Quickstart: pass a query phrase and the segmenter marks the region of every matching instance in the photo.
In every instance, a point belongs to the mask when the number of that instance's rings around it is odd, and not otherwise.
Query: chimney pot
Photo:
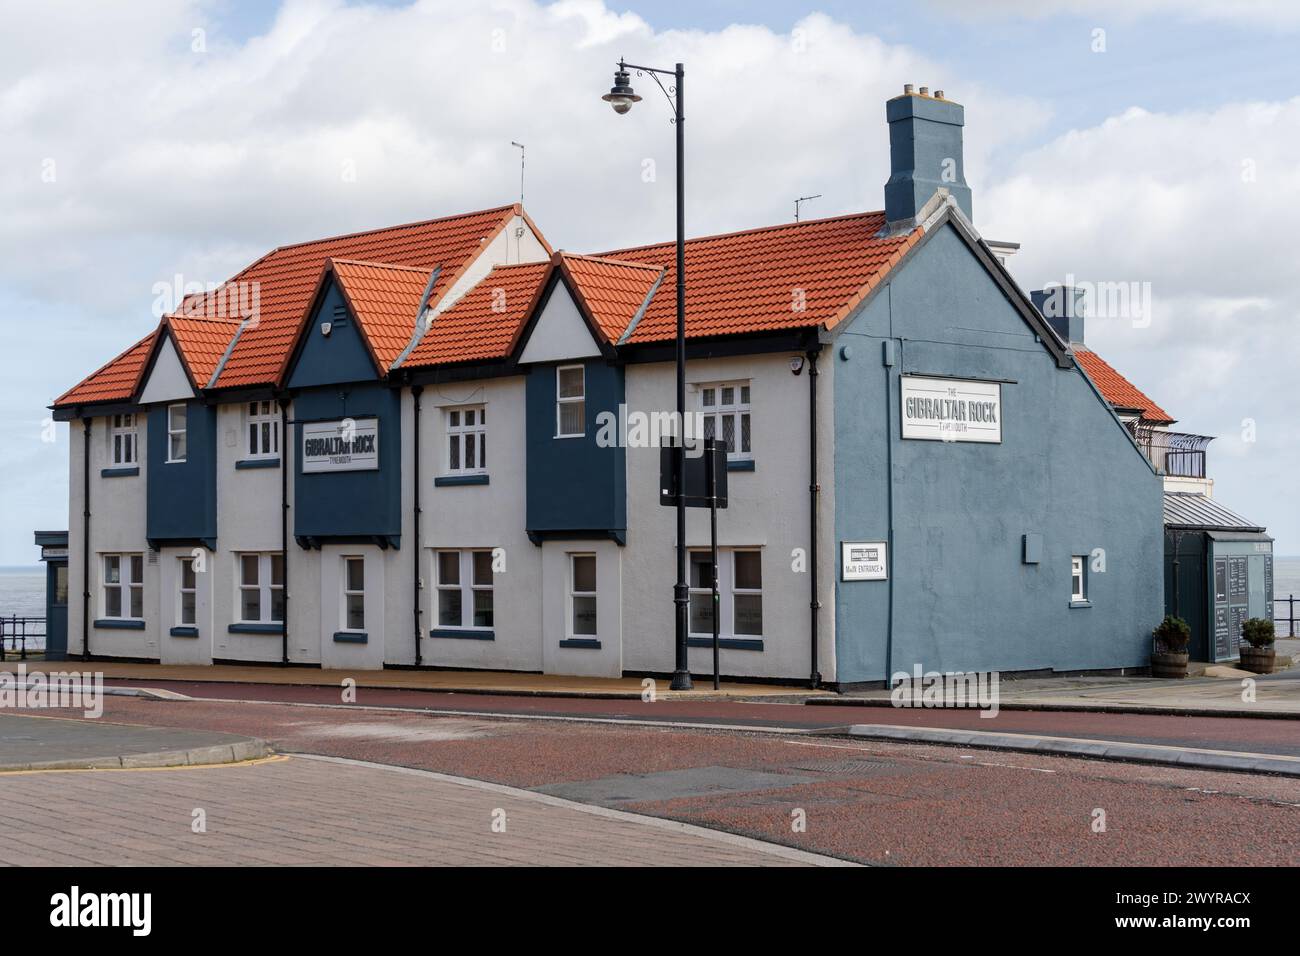
[[[936,90],[934,93],[934,97],[940,100],[944,98],[944,90]]]
[[[909,95],[913,93],[914,87],[912,83],[904,84],[904,95]]]
[[[929,96],[929,88],[925,86],[921,86],[919,92],[921,96]]]

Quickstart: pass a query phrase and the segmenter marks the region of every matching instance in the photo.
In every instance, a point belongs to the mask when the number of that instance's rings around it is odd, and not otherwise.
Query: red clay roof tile
[[[206,388],[241,324],[238,319],[198,318],[173,314],[165,319],[179,347],[179,351],[199,389]]]
[[[1171,416],[1097,354],[1089,349],[1077,344],[1073,347],[1075,358],[1108,402],[1117,409],[1140,411],[1143,419],[1155,423],[1168,424],[1176,421]]]
[[[385,373],[410,343],[415,328],[422,299],[433,270],[412,267],[332,258],[330,265],[354,314],[357,318],[378,365]]]
[[[157,328],[144,338],[93,373],[53,402],[55,407],[86,403],[130,400],[134,393],[157,333]]]
[[[594,322],[609,343],[616,344],[646,303],[649,295],[664,274],[663,266],[619,261],[612,259],[560,253],[555,257],[571,281]]]

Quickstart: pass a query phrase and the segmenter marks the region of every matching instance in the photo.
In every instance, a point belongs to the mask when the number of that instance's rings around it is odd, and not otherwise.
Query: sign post
[[[718,506],[717,485],[717,472],[718,460],[716,439],[706,439],[705,447],[706,480],[710,514],[711,556],[712,645],[713,661],[713,684],[715,692],[720,689],[720,599],[718,587],[718,570],[717,515]],[[722,456],[725,463],[725,447]]]

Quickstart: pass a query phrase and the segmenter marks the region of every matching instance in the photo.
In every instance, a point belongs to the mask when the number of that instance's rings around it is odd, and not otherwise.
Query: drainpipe
[[[887,340],[882,343],[882,363],[885,367],[886,427],[887,525],[887,560],[895,566],[889,570],[887,584],[887,598],[888,602],[885,665],[885,687],[889,688],[893,667],[894,605],[894,584],[897,573],[897,559],[894,540],[894,505],[893,501],[894,471],[892,458],[894,417],[892,409],[892,377],[889,370],[895,365],[896,353],[894,340]]]
[[[83,558],[83,613],[82,618],[83,644],[82,661],[89,661],[90,603],[91,598],[89,572],[90,566],[90,466],[92,418],[86,417],[82,419],[84,443],[83,460],[83,540],[82,544]]]
[[[817,364],[818,351],[810,350],[807,354],[809,366],[809,453],[810,475],[809,495],[810,541],[810,658],[811,662],[810,687],[815,689],[822,683],[818,664],[819,636],[819,612],[820,608],[818,578],[819,552],[818,535],[819,497],[820,493],[818,451],[817,383],[819,375]]]
[[[281,418],[281,532],[283,587],[282,591],[283,607],[282,638],[282,666],[289,665],[289,634],[290,608],[289,547],[288,519],[289,509],[288,486],[288,473],[291,466],[290,451],[292,444],[290,440],[288,415],[289,399],[281,396],[278,400]]]
[[[420,492],[421,482],[421,450],[420,446],[421,428],[421,397],[424,386],[412,385],[414,438],[413,443],[414,469],[413,508],[414,536],[412,549],[413,563],[413,612],[415,651],[415,666],[422,667],[421,634],[421,603],[420,570],[422,545]]]

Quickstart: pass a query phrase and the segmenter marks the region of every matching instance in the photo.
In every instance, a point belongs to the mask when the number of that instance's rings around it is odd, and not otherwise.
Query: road
[[[722,830],[853,861],[890,865],[1295,865],[1300,862],[1300,787],[1294,779],[941,747],[807,736],[801,729],[844,719],[839,709],[752,703],[588,701],[425,694],[361,690],[361,706],[321,706],[339,699],[331,689],[195,685],[184,692],[239,695],[247,700],[157,701],[123,697],[106,697],[104,719],[155,726],[196,727],[261,737],[283,752],[325,755],[439,772]],[[1241,745],[1250,731],[1281,752],[1293,752],[1295,721],[1126,717],[1098,724],[1103,715],[1005,713],[993,721],[963,714],[944,714],[945,721],[969,718],[1004,731],[1015,725],[1060,733],[1064,719],[1077,737],[1080,721],[1142,739]],[[52,777],[32,799],[55,803],[85,799]],[[891,721],[936,719],[931,712],[877,711]],[[376,808],[361,800],[352,811],[364,829]],[[317,797],[305,793],[301,813],[309,817]],[[294,702],[251,702],[256,696],[294,698]],[[460,713],[432,714],[418,705]],[[582,715],[582,720],[558,719],[561,713]]]

